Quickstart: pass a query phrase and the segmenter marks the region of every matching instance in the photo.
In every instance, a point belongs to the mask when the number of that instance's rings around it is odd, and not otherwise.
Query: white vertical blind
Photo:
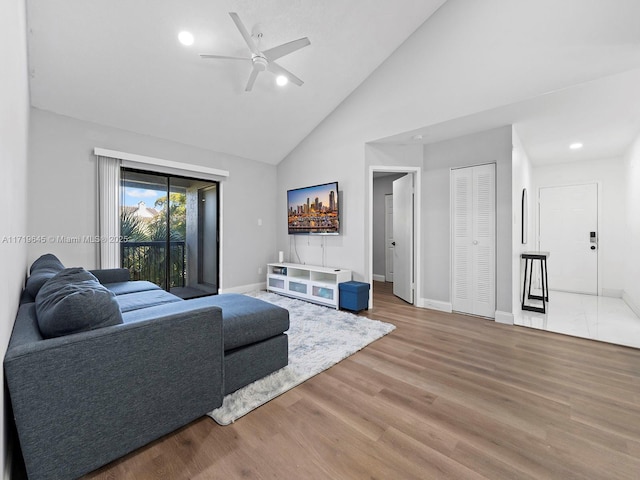
[[[120,202],[120,172],[121,160],[116,158],[97,156],[98,205],[98,214],[100,243],[99,256],[100,268],[120,268],[120,244],[119,240],[120,232],[119,206]]]

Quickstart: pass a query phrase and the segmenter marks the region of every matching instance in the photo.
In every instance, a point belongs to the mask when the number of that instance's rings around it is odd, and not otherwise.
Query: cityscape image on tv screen
[[[324,184],[291,190],[287,191],[288,217],[288,234],[338,234],[340,225],[338,202],[338,182]]]

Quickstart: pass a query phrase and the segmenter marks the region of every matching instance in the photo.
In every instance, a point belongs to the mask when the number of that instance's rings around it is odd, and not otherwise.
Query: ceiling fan
[[[283,76],[288,80],[301,87],[304,82],[299,78],[275,62],[275,60],[309,45],[310,43],[309,39],[305,37],[262,51],[258,49],[258,44],[262,38],[262,34],[259,30],[254,28],[254,35],[250,35],[240,19],[237,13],[231,12],[229,14],[243,37],[251,52],[251,57],[240,57],[209,54],[199,54],[203,58],[221,59],[232,60],[239,60],[252,63],[252,69],[246,86],[245,91],[251,91],[258,74],[262,71],[267,70],[279,76]]]

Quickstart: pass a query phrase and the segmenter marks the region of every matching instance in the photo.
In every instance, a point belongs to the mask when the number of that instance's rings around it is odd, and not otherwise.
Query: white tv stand
[[[299,264],[283,263],[270,263],[267,269],[267,290],[277,293],[339,309],[339,283],[350,281],[353,273],[349,270]]]

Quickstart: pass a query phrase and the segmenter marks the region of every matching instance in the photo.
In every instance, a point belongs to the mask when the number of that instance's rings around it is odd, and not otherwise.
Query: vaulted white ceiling
[[[417,29],[431,28],[431,16],[446,0],[180,0],[146,1],[28,0],[28,34],[31,100],[34,107],[85,120],[276,165],[365,80]],[[498,82],[507,77],[516,79],[503,87],[520,95],[521,101],[380,139],[387,142],[430,142],[501,125],[514,124],[533,162],[540,163],[619,156],[640,131],[640,2],[636,0],[520,0],[517,6],[510,0],[449,0],[437,15],[473,15],[472,28],[452,32],[463,50],[470,41],[487,46],[477,58],[444,58],[442,62],[467,62],[461,73],[485,72],[475,80],[479,91],[486,90],[484,82]],[[307,35],[312,44],[277,61],[302,79],[305,85],[277,87],[270,72],[261,72],[252,92],[244,92],[251,66],[240,62],[200,59],[199,53],[245,56],[250,53],[228,13],[236,11],[249,30],[260,24],[263,50]],[[449,78],[440,95],[450,105],[456,101],[458,78]],[[390,95],[411,81],[402,70],[395,77],[386,73],[381,77],[398,82],[390,87]],[[188,48],[178,43],[177,34],[184,29],[193,32],[196,42]],[[549,85],[549,93],[529,98],[534,85]],[[577,153],[567,151],[571,141],[582,141],[586,147]],[[431,43],[421,47],[431,54],[442,46]],[[522,68],[522,58],[538,59],[536,64]],[[486,75],[487,63],[495,69],[495,76]],[[449,51],[456,51],[457,45],[448,45]],[[411,138],[420,132],[422,141]],[[509,71],[520,64],[518,72]]]
[[[34,107],[85,120],[273,164],[278,163],[440,6],[446,0],[295,0],[170,0],[164,1],[130,0],[122,2],[75,0],[30,1],[28,5],[28,35],[31,101]],[[271,72],[260,73],[252,92],[244,92],[251,66],[241,62],[200,59],[199,52],[248,57],[249,51],[228,12],[237,12],[249,31],[258,23],[263,34],[262,50],[306,36],[312,44],[277,61],[302,79],[305,85],[276,86]],[[176,39],[181,30],[189,30],[195,37],[194,44],[186,48]]]

